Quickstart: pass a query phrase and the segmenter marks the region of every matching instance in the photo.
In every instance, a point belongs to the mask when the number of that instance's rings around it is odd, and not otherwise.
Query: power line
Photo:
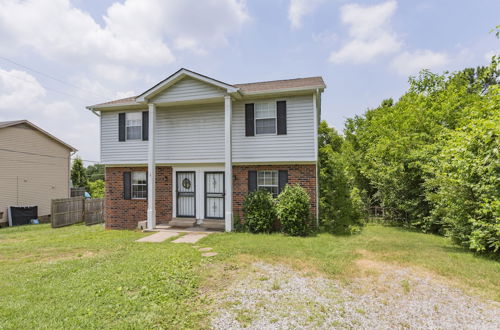
[[[50,75],[38,70],[19,63],[12,60],[3,56],[0,56],[0,58],[6,61],[23,68],[33,72],[37,73],[60,83],[65,84],[72,87],[93,95],[98,97],[109,98],[106,96],[100,95],[88,90],[69,82],[60,79],[56,77]]]
[[[71,157],[70,156],[66,157],[62,157],[58,156],[43,154],[22,151],[9,149],[4,148],[0,148],[0,151],[3,151],[15,153],[19,153],[29,155],[46,157],[51,158],[55,158],[68,160],[67,159]],[[101,163],[98,161],[82,159],[82,161],[97,163]]]
[[[24,81],[32,84],[41,85],[46,89],[63,95],[75,98],[77,98],[83,101],[88,102],[88,100],[86,100],[78,96],[74,95],[64,92],[60,91],[47,87],[44,85],[37,82],[28,80],[11,74],[11,73],[4,71],[3,73],[8,75],[16,79]]]

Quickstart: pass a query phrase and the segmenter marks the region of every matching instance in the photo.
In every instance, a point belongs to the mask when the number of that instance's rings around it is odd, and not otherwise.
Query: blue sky
[[[79,149],[82,157],[88,160],[99,160],[98,118],[86,110],[84,106],[116,98],[136,95],[180,68],[185,67],[229,83],[239,83],[322,75],[327,85],[323,98],[322,118],[341,131],[346,119],[378,105],[383,98],[397,98],[406,90],[408,77],[424,68],[437,72],[487,64],[491,55],[500,53],[500,41],[488,31],[500,23],[500,0],[455,1],[447,0],[421,1],[261,0],[169,0],[98,0],[38,0],[26,1],[0,0],[0,120],[28,119]]]

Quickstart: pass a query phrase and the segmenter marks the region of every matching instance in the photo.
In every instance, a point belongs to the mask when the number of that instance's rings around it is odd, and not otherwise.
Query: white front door
[[[225,191],[224,178],[224,172],[205,172],[205,178],[204,182],[205,188],[205,219],[224,219],[225,200],[225,196],[224,189]]]
[[[196,215],[196,178],[195,180],[196,173],[193,171],[180,171],[176,173],[176,191],[177,199],[176,203],[177,207],[177,217],[187,217],[194,218]]]

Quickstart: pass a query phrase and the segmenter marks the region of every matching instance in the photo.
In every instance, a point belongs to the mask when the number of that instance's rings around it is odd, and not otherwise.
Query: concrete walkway
[[[172,237],[178,236],[180,234],[177,232],[169,232],[163,231],[165,232],[158,232],[154,234],[144,237],[140,239],[136,240],[136,242],[153,242],[157,243],[162,242]]]
[[[200,234],[196,233],[189,233],[171,242],[174,243],[186,243],[193,244],[197,242],[208,235],[208,233],[204,233]]]

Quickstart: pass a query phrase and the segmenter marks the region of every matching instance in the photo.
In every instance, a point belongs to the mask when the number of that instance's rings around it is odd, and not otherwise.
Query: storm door
[[[205,172],[205,218],[210,219],[224,219],[225,198],[224,179],[224,172]]]
[[[176,172],[176,194],[177,198],[176,209],[177,217],[187,217],[194,218],[196,213],[195,206],[196,194],[195,185],[195,174],[194,170],[189,172]]]

